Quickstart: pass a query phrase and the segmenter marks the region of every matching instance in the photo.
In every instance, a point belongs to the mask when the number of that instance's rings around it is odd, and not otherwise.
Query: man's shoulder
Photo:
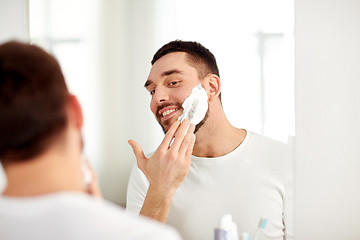
[[[286,143],[269,137],[267,136],[252,132],[250,132],[250,137],[249,141],[247,145],[248,150],[256,156],[261,156],[261,158],[265,158],[266,155],[266,159],[278,159],[275,161],[280,161],[283,165],[287,162],[291,162],[292,154],[292,146],[291,141]]]
[[[261,145],[265,147],[268,146],[270,147],[285,148],[288,146],[288,143],[270,137],[265,135],[250,131],[247,131],[247,135],[249,135],[249,140],[252,144]]]
[[[34,229],[40,227],[48,230],[42,233],[31,231],[27,234],[35,234],[37,239],[49,239],[53,232],[61,231],[69,239],[81,239],[85,237],[89,239],[98,239],[102,238],[107,239],[180,239],[175,230],[171,228],[141,216],[135,216],[125,213],[124,208],[106,200],[99,201],[85,194],[71,193],[65,192],[29,199],[9,199],[0,201],[3,203],[6,201],[8,206],[12,206],[11,211],[0,211],[0,215],[8,216],[10,220],[7,224],[17,225],[21,226],[26,218],[32,221],[27,223],[27,227]],[[9,231],[5,233],[9,236],[18,236],[17,232]],[[19,212],[13,211],[16,206]],[[0,228],[7,225],[1,224]],[[10,216],[17,216],[16,219]],[[54,239],[60,239],[55,237]]]

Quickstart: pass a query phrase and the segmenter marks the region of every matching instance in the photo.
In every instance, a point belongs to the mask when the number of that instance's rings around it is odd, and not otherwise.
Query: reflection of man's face
[[[145,86],[150,93],[152,97],[150,104],[150,107],[157,120],[166,133],[172,124],[180,117],[183,111],[181,106],[184,101],[191,92],[193,87],[199,84],[200,80],[196,69],[188,64],[186,60],[186,53],[182,52],[176,52],[165,55],[154,63],[151,70]]]

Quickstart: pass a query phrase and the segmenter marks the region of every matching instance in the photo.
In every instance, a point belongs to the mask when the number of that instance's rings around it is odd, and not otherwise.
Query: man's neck
[[[8,181],[7,186],[2,194],[5,196],[21,197],[41,195],[62,191],[83,191],[80,174],[69,164],[69,161],[60,156],[57,156],[53,154],[46,154],[36,158],[22,162],[9,164],[4,168]]]
[[[235,149],[242,143],[245,138],[246,134],[246,130],[236,128],[230,124],[223,111],[221,107],[216,113],[211,115],[206,121],[196,134],[196,140],[193,151],[193,156],[204,157],[218,157],[223,156],[231,152]]]

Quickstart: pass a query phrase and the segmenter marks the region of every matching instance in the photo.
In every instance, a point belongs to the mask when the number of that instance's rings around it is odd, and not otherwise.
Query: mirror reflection
[[[206,72],[206,80],[200,81],[209,98],[209,124],[204,123],[203,132],[209,134],[212,129],[224,129],[223,134],[217,135],[214,130],[212,138],[197,134],[189,176],[183,179],[164,220],[175,227],[185,239],[200,239],[205,236],[195,231],[200,221],[208,240],[221,217],[230,213],[240,232],[254,236],[259,233],[275,234],[278,240],[285,234],[291,235],[292,228],[286,229],[285,205],[283,201],[293,189],[287,189],[292,181],[292,165],[278,160],[289,157],[288,137],[294,135],[294,106],[293,27],[292,2],[283,0],[265,1],[192,1],[186,0],[120,1],[80,0],[76,1],[44,0],[29,0],[30,39],[32,43],[38,44],[54,55],[60,63],[71,92],[77,96],[83,108],[85,121],[84,130],[85,153],[99,174],[100,185],[105,198],[135,212],[150,216],[154,206],[150,203],[150,209],[144,206],[149,202],[145,198],[137,199],[138,195],[145,196],[148,191],[151,173],[147,171],[145,166],[139,166],[141,171],[133,166],[136,160],[132,149],[126,142],[133,138],[139,145],[131,144],[139,162],[136,148],[140,145],[146,154],[155,151],[164,138],[162,130],[168,131],[171,126],[164,121],[167,114],[177,116],[181,104],[199,82],[179,79],[183,84],[183,96],[167,92],[172,99],[178,97],[179,107],[165,114],[165,106],[159,103],[164,101],[160,87],[169,81],[158,74],[175,68],[187,74],[187,58],[178,52],[164,55],[150,64],[154,54],[165,44],[176,39],[201,43],[215,55],[220,73]],[[194,169],[202,168],[203,160],[226,159],[237,151],[236,158],[242,159],[245,150],[245,159],[249,158],[257,164],[242,169],[244,162],[237,161],[235,165],[215,165],[203,175]],[[221,191],[229,201],[220,202],[216,201]],[[211,100],[212,90],[216,96],[221,92],[221,101]],[[208,222],[196,217],[205,215],[210,208]],[[185,196],[193,196],[199,193],[197,204]],[[182,214],[184,209],[192,209],[193,215]],[[257,152],[259,148],[264,149],[263,156]],[[207,181],[215,181],[216,185],[207,185]],[[200,185],[193,184],[198,180],[203,181]],[[268,227],[257,228],[260,223]],[[176,78],[170,85],[179,83]],[[233,188],[242,190],[235,194]],[[264,154],[270,162],[264,162]],[[172,64],[176,59],[180,65]],[[229,174],[233,169],[240,171]],[[154,117],[158,112],[162,117]],[[141,181],[141,186],[133,185]],[[180,125],[179,131],[186,126]],[[207,176],[215,173],[214,178]],[[281,166],[280,170],[273,166]]]
[[[108,161],[114,167],[105,171],[120,182],[118,175],[128,178],[132,155],[131,150],[126,143],[128,139],[138,139],[146,152],[154,151],[164,136],[148,107],[150,99],[142,87],[149,73],[151,66],[150,61],[156,50],[169,41],[179,39],[199,42],[212,51],[216,57],[222,79],[222,101],[225,112],[232,125],[241,128],[245,128],[283,142],[288,142],[288,136],[294,136],[294,95],[293,16],[292,1],[174,1],[157,0],[147,1],[116,1],[112,2],[96,0],[86,1],[30,0],[30,33],[32,42],[39,44],[55,54],[63,68],[72,92],[78,96],[81,103],[87,120],[84,131],[86,152],[97,167],[107,168],[104,163]],[[124,195],[109,191],[106,195],[120,204],[125,205]],[[122,193],[126,192],[126,184],[115,183]],[[113,181],[102,185],[114,185]],[[121,157],[122,161],[114,160]]]

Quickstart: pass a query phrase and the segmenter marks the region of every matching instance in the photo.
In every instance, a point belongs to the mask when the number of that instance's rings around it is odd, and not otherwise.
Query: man
[[[18,42],[8,42],[0,46],[0,158],[9,182],[0,199],[0,239],[9,240],[32,239],[36,240],[49,239],[125,239],[129,240],[142,239],[180,239],[178,233],[172,229],[149,219],[136,217],[125,214],[123,209],[108,202],[94,198],[100,195],[95,180],[85,188],[84,183],[82,153],[82,142],[81,131],[83,124],[83,119],[81,109],[76,97],[69,93],[58,63],[54,58],[38,47]]]
[[[284,239],[286,235],[291,237],[291,220],[288,215],[291,211],[290,204],[292,175],[286,145],[243,129],[236,128],[230,124],[223,110],[221,100],[221,83],[215,57],[210,51],[198,43],[177,40],[169,43],[160,48],[154,56],[152,62],[152,67],[145,86],[152,96],[150,107],[153,113],[165,132],[171,129],[172,124],[178,124],[177,120],[183,111],[182,104],[193,88],[200,83],[207,93],[208,97],[208,111],[203,121],[198,124],[195,131],[196,139],[191,158],[191,163],[183,164],[167,161],[167,165],[154,161],[154,158],[147,159],[143,154],[140,146],[135,141],[130,141],[137,159],[138,168],[134,167],[129,181],[127,201],[127,211],[136,212],[169,224],[177,228],[184,239],[190,240],[209,239],[214,239],[214,230],[219,224],[221,217],[226,214],[231,214],[240,234],[244,232],[249,233],[254,236],[256,232],[272,239]],[[259,224],[263,219],[267,219],[267,223],[264,229],[259,230]],[[161,177],[161,181],[154,181]]]

